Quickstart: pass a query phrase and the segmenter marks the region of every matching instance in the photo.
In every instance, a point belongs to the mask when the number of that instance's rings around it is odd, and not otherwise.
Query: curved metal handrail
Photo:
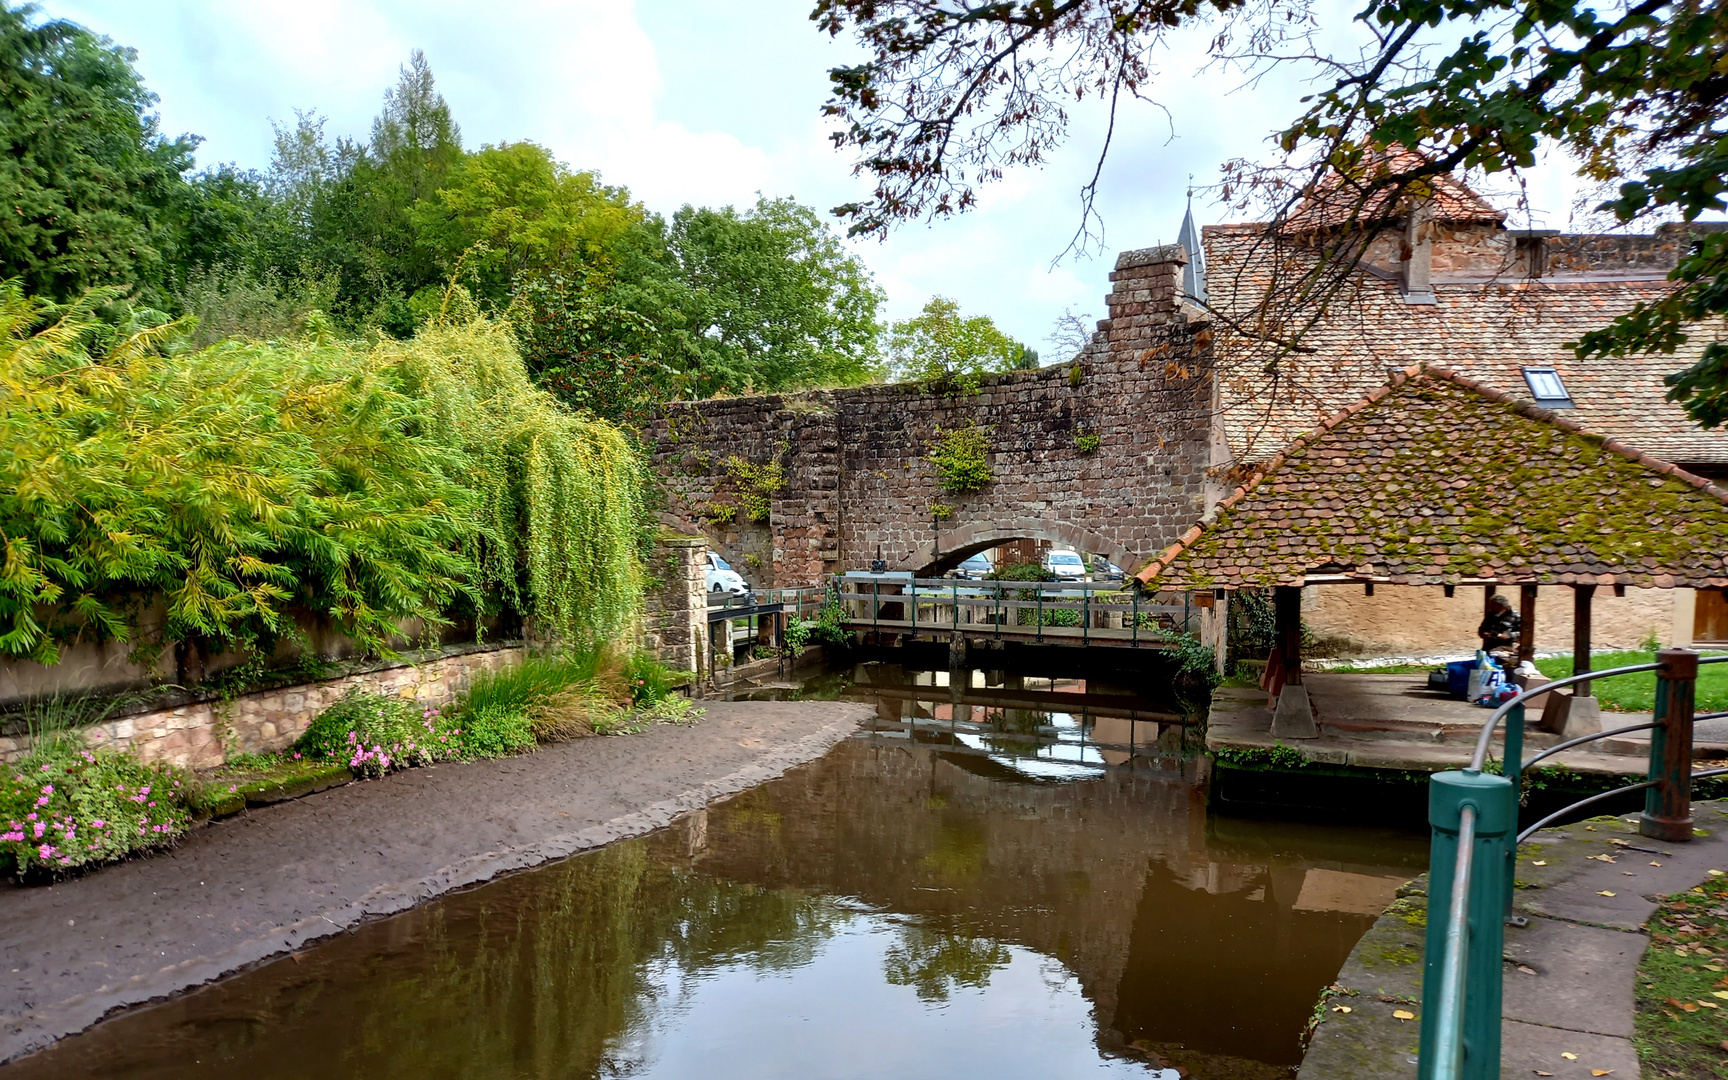
[[[1500,705],[1484,725],[1466,772],[1480,772],[1486,761],[1494,730],[1500,722],[1514,707],[1523,705],[1530,698],[1582,682],[1592,682],[1620,675],[1660,670],[1660,662],[1614,668],[1574,675],[1544,683],[1539,686],[1526,689],[1514,698]],[[1728,662],[1728,655],[1698,658],[1699,665]],[[1693,719],[1712,719],[1728,716],[1728,712],[1701,715]],[[1599,732],[1586,739],[1607,737],[1608,732]]]
[[[1541,760],[1577,745],[1596,740],[1641,730],[1654,729],[1655,722],[1651,722],[1598,732],[1579,737],[1557,744],[1526,760],[1519,767],[1520,773]]]
[[[1518,833],[1515,843],[1522,844],[1532,835],[1552,822],[1588,805],[1625,793],[1655,786],[1662,781],[1651,780],[1637,784],[1614,788],[1580,800],[1547,816]],[[1728,774],[1728,768],[1715,768],[1689,774],[1691,781]]]

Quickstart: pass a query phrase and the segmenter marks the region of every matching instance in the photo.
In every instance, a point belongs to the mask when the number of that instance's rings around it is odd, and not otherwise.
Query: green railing
[[[1722,717],[1725,713],[1694,714],[1694,694],[1699,665],[1728,662],[1728,656],[1703,658],[1688,649],[1659,651],[1657,662],[1576,675],[1533,687],[1498,708],[1483,727],[1468,768],[1432,775],[1429,808],[1432,839],[1418,1080],[1496,1080],[1500,1076],[1501,988],[1504,924],[1512,920],[1516,846],[1543,826],[1593,804],[1637,789],[1647,791],[1640,833],[1672,843],[1692,839],[1691,786],[1695,779],[1728,773],[1728,769],[1691,770],[1694,721]],[[1580,744],[1646,729],[1652,732],[1647,779],[1578,801],[1517,831],[1522,774],[1534,763]],[[1523,755],[1525,701],[1576,684],[1647,671],[1656,672],[1655,714],[1652,723],[1623,726],[1562,742],[1525,761]],[[1506,720],[1503,776],[1484,772],[1494,732]]]

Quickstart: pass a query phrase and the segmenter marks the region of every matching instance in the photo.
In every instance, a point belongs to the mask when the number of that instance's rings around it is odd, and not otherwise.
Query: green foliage
[[[852,644],[853,635],[845,626],[846,613],[836,591],[830,589],[826,594],[823,605],[812,619],[805,619],[796,614],[788,617],[783,636],[786,654],[794,657],[801,655],[811,642],[843,650]]]
[[[927,456],[937,472],[941,489],[952,494],[966,494],[979,491],[993,480],[994,475],[988,461],[989,429],[973,424],[944,432],[938,429],[936,442]]]
[[[294,631],[294,609],[315,611],[367,649],[387,649],[405,618],[440,626],[456,605],[477,611],[491,595],[533,618],[544,633],[572,640],[614,637],[630,624],[640,594],[643,470],[629,442],[611,425],[570,414],[528,380],[505,327],[483,319],[439,321],[410,343],[387,341],[374,348],[312,341],[273,345],[229,343],[169,358],[159,353],[167,333],[153,329],[118,342],[98,361],[88,351],[102,327],[91,313],[106,294],[93,294],[29,337],[47,309],[9,285],[0,293],[0,428],[11,451],[0,465],[0,530],[7,538],[0,588],[0,651],[50,664],[58,658],[58,639],[77,633],[108,635],[146,647],[182,641],[202,649],[265,648]],[[152,595],[167,600],[161,626],[139,622]],[[159,639],[139,640],[146,625]]]
[[[863,265],[848,252],[816,212],[791,200],[760,198],[748,211],[684,207],[673,218],[666,242],[686,291],[681,313],[688,356],[681,366],[696,392],[705,396],[717,390],[760,393],[860,383],[878,375],[879,310],[884,298]]]
[[[156,101],[132,65],[135,53],[63,20],[33,23],[34,9],[0,4],[0,191],[4,191],[4,213],[0,213],[0,278],[19,277],[31,293],[67,300],[98,284],[125,283],[142,290],[148,303],[166,306],[165,285],[175,247],[179,204],[187,194],[182,173],[190,168],[196,140],[188,135],[169,140],[159,133],[157,118],[148,111]]]
[[[1009,581],[1046,581],[1055,579],[1040,562],[1025,562],[1021,563],[1002,563],[993,568],[986,578]]]
[[[667,363],[657,322],[628,306],[610,280],[599,275],[552,271],[519,280],[512,310],[523,354],[535,379],[567,405],[617,423],[639,428],[654,417],[664,402],[678,395],[685,382]]]
[[[929,512],[934,521],[945,521],[953,518],[956,508],[949,504],[935,502],[930,505]]]
[[[1221,746],[1210,750],[1216,762],[1238,768],[1261,770],[1288,770],[1305,768],[1313,763],[1299,750],[1278,742],[1271,748],[1259,747],[1239,747]]]
[[[105,749],[90,750],[74,737],[58,737],[38,742],[26,758],[0,769],[0,871],[24,875],[52,875],[170,845],[183,834],[191,822],[186,806],[192,781],[167,766],[143,764],[132,755]]]
[[[1076,449],[1082,454],[1091,454],[1097,452],[1101,447],[1101,436],[1093,431],[1077,430],[1074,439]]]
[[[999,330],[988,316],[962,317],[956,302],[939,296],[928,301],[918,316],[893,324],[889,334],[889,368],[895,380],[919,382],[932,389],[963,394],[976,394],[984,374],[1016,370],[1027,349]]]
[[[747,520],[755,522],[765,522],[769,520],[774,495],[786,487],[785,469],[777,459],[760,465],[754,464],[734,455],[727,458],[724,463],[725,470],[737,483],[739,490],[739,507]]]
[[[465,756],[485,758],[506,756],[532,749],[537,743],[532,717],[525,711],[492,707],[464,710],[461,721],[461,744]]]
[[[672,694],[677,686],[687,683],[692,676],[690,672],[671,669],[645,650],[636,650],[629,654],[624,667],[624,671],[632,707],[640,707],[660,702]]]
[[[395,769],[416,767],[465,755],[467,734],[440,709],[425,709],[411,699],[367,692],[352,687],[341,699],[321,712],[294,744],[294,750],[304,756],[341,762],[362,777],[377,777]]]
[[[1203,644],[1196,634],[1170,630],[1162,635],[1177,666],[1177,675],[1205,683],[1209,687],[1215,687],[1223,680],[1217,669],[1217,657],[1212,647]]]

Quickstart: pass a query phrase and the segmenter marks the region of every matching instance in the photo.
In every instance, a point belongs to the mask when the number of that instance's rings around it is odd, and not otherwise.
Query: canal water
[[[873,663],[799,688],[766,688],[761,694],[846,696],[875,702],[876,720],[819,760],[650,835],[442,899],[157,1006],[130,1012],[0,1071],[1,1077],[494,1078],[498,1080],[990,1077],[1005,1080],[1100,1076],[1257,1080],[1292,1076],[1315,1000],[1400,882],[1425,868],[1423,837],[1382,828],[1229,818],[1208,810],[1203,761],[1173,702],[1099,679],[912,671]]]

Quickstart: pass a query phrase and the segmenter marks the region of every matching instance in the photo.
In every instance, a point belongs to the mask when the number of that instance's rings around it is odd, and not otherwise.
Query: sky
[[[422,48],[469,146],[527,139],[547,146],[560,160],[626,187],[652,210],[669,215],[683,205],[749,205],[759,194],[791,197],[822,210],[869,195],[868,179],[852,176],[850,158],[831,147],[822,115],[828,68],[857,60],[856,45],[824,36],[807,18],[813,0],[363,0],[38,0],[46,16],[73,20],[137,50],[137,66],[157,95],[163,132],[202,135],[198,162],[268,166],[274,121],[292,123],[297,109],[325,115],[328,134],[363,138],[412,49]],[[1087,102],[1076,107],[1070,141],[1042,169],[1017,171],[983,190],[979,209],[958,217],[902,226],[887,239],[850,243],[887,295],[889,319],[910,317],[934,294],[953,298],[967,314],[988,314],[1010,335],[1049,354],[1048,338],[1063,311],[1099,319],[1116,251],[1175,241],[1189,183],[1213,184],[1223,161],[1267,156],[1269,131],[1294,113],[1307,86],[1285,71],[1246,87],[1239,76],[1204,69],[1205,29],[1178,35],[1160,55],[1152,92],[1161,106],[1129,104],[1119,116],[1097,203],[1106,229],[1103,250],[1059,260],[1079,221],[1079,189],[1089,179],[1104,129],[1104,110]],[[1531,199],[1543,227],[1566,227],[1571,195],[1564,169],[1547,168],[1532,176]],[[1193,205],[1201,224],[1231,219],[1202,192]],[[1352,6],[1324,0],[1332,25],[1347,27]]]

